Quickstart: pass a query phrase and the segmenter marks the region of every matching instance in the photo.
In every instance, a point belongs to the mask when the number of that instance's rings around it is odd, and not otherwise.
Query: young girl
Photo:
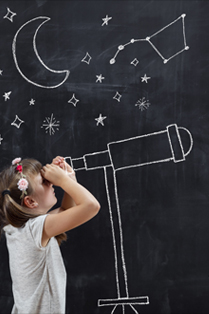
[[[0,174],[0,216],[1,228],[5,231],[9,256],[9,260],[14,300],[14,304],[12,314],[61,314],[65,313],[65,305],[66,273],[58,243],[60,244],[62,240],[66,238],[65,232],[78,226],[89,220],[98,213],[100,206],[94,196],[76,181],[75,174],[70,166],[65,162],[64,158],[57,156],[51,163],[43,167],[37,160],[16,158],[8,169],[3,170]],[[56,203],[57,201],[54,191],[53,185],[61,187],[65,191],[61,207],[48,212]]]

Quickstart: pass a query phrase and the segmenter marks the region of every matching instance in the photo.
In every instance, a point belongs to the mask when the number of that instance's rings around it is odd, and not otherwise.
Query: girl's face
[[[35,176],[33,182],[33,197],[38,205],[35,209],[39,211],[39,213],[44,214],[46,213],[56,204],[57,200],[56,196],[55,195],[53,185],[48,181],[41,176],[41,174],[39,174]]]

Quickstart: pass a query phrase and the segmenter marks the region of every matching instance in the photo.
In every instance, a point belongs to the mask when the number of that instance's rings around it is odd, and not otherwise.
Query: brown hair
[[[3,227],[9,224],[13,226],[18,228],[23,226],[30,218],[34,218],[40,215],[31,213],[27,207],[22,205],[22,198],[21,200],[22,191],[19,190],[17,184],[20,178],[20,175],[18,171],[16,171],[16,165],[11,165],[10,167],[3,170],[0,174],[0,224],[1,232]],[[26,177],[29,184],[27,190],[27,195],[32,195],[33,191],[32,186],[32,181],[34,176],[39,174],[42,167],[41,163],[34,159],[23,159],[21,162],[23,173]],[[57,235],[56,238],[59,244],[59,246],[64,239],[65,241],[67,237],[64,232],[63,234]],[[9,190],[9,194],[2,195],[2,191]]]

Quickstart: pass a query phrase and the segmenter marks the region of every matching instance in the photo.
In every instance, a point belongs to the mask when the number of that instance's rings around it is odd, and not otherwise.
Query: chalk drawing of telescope
[[[174,161],[175,163],[184,161],[186,156],[191,152],[193,145],[193,141],[191,133],[185,128],[179,127],[175,124],[167,125],[165,130],[110,143],[107,146],[107,150],[84,155],[80,158],[65,157],[65,160],[69,159],[72,167],[75,171],[84,170],[90,171],[96,169],[104,169],[105,184],[108,202],[114,252],[117,298],[109,299],[98,299],[98,307],[113,306],[111,314],[116,313],[125,314],[126,306],[131,307],[134,313],[138,313],[135,307],[137,305],[149,305],[149,296],[129,297],[127,270],[125,260],[123,240],[123,232],[116,176],[116,172],[124,169],[149,165],[164,162]]]

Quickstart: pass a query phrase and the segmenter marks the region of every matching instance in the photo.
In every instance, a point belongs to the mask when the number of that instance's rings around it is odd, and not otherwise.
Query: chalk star
[[[95,118],[95,119],[97,122],[97,127],[100,123],[103,127],[104,125],[103,120],[107,118],[108,117],[102,117],[101,113],[98,118]]]
[[[102,74],[99,75],[96,75],[97,78],[96,82],[98,82],[102,83],[102,80],[106,78],[102,76]]]
[[[122,95],[117,92],[116,92],[115,96],[112,98],[118,101],[119,103],[122,96]]]
[[[108,25],[108,21],[112,19],[112,17],[108,17],[108,15],[106,15],[106,17],[101,19],[104,21],[102,25],[102,26],[107,25]]]
[[[145,82],[148,83],[148,79],[151,79],[151,77],[147,77],[146,73],[143,77],[140,78],[142,79],[141,82]]]
[[[76,100],[75,94],[73,94],[72,98],[67,102],[73,104],[76,108],[76,104],[80,101],[77,99]]]
[[[3,70],[0,70],[0,75],[4,74],[3,73]]]
[[[7,92],[5,92],[3,96],[5,99],[6,102],[9,98],[10,100],[10,97],[11,91]]]
[[[1,144],[1,143],[3,139],[1,136],[1,133],[0,136],[0,146]]]
[[[85,56],[81,61],[82,62],[86,62],[84,63],[90,64],[91,59],[92,59],[89,53],[87,52]]]
[[[22,120],[16,115],[15,120],[10,124],[18,128],[20,128],[21,124],[25,122]]]
[[[137,58],[135,58],[131,63],[132,65],[137,66],[137,65],[139,62]]]
[[[2,18],[6,18],[12,22],[13,22],[13,17],[17,14],[13,12],[7,7],[7,14]]]
[[[35,105],[35,101],[36,100],[32,99],[29,101],[29,105]]]

